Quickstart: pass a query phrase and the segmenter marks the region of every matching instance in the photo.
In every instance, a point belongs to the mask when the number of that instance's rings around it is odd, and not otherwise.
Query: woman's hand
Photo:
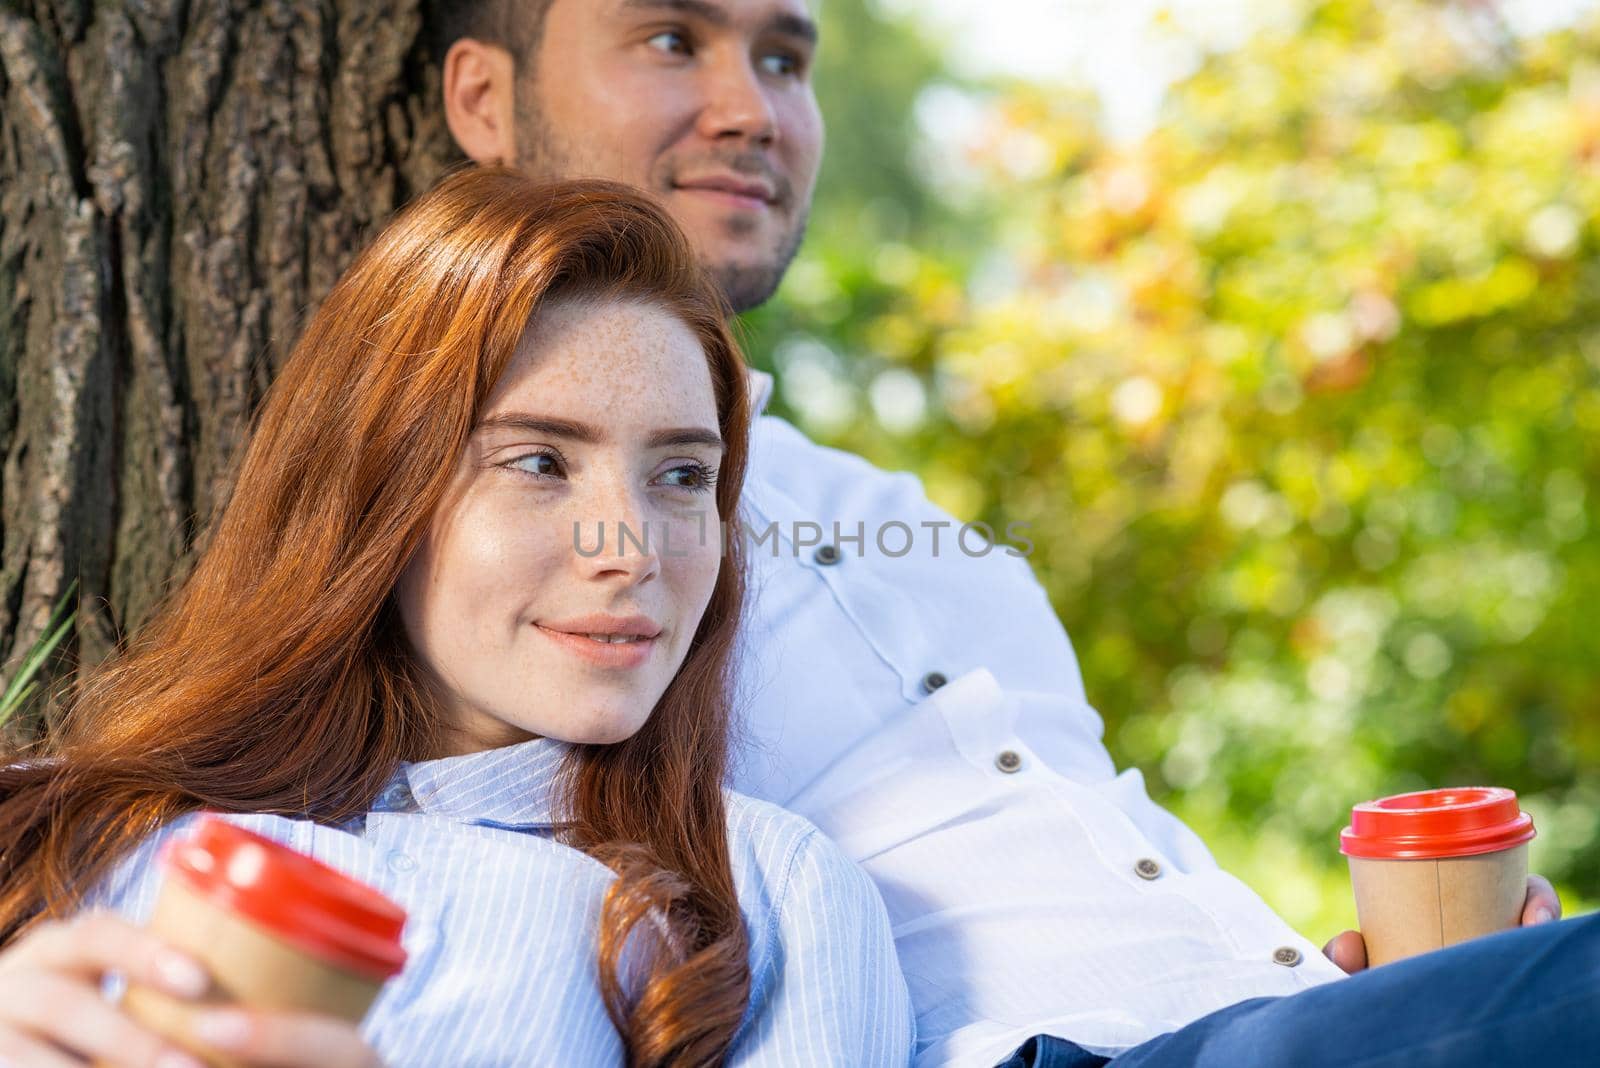
[[[75,1068],[90,1062],[125,1068],[205,1068],[198,1058],[139,1024],[101,995],[100,980],[110,971],[183,1001],[203,996],[210,982],[202,966],[148,932],[105,913],[89,913],[72,921],[43,923],[0,954],[0,1062],[8,1068]],[[361,1039],[354,1025],[324,1017],[220,1008],[195,1014],[195,1039],[256,1068],[380,1068],[376,1054]]]
[[[1561,918],[1562,908],[1558,895],[1548,880],[1539,875],[1530,875],[1523,909],[1520,919],[1520,926],[1529,926]],[[1368,962],[1364,940],[1358,931],[1346,931],[1327,942],[1322,952],[1344,971],[1350,974],[1366,969]]]
[[[111,970],[178,998],[191,999],[203,994],[209,980],[199,965],[146,932],[108,914],[92,912],[70,922],[50,922],[39,925],[0,954],[0,1062],[16,1068],[66,1068],[97,1060],[121,1068],[204,1068],[196,1058],[134,1022],[100,993],[100,979]]]
[[[196,1017],[195,1037],[208,1046],[254,1068],[382,1068],[376,1053],[360,1036],[355,1025],[327,1016],[227,1008],[210,1011]]]

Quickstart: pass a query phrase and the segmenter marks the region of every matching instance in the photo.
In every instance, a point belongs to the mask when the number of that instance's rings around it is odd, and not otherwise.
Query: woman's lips
[[[555,630],[534,623],[537,630],[560,647],[594,665],[607,668],[622,669],[639,667],[649,659],[657,644],[659,637],[652,638],[640,637],[624,642],[601,642],[584,635]]]

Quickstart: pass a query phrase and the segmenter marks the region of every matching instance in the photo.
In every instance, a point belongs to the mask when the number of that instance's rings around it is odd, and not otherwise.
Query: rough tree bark
[[[365,239],[403,202],[432,183],[454,156],[436,104],[438,77],[424,41],[422,0],[0,0],[0,518],[0,654],[9,670],[40,635],[55,603],[76,577],[82,594],[75,632],[51,669],[57,682],[102,659],[133,631],[190,563],[196,538],[226,493],[229,471],[255,406],[308,316]]]

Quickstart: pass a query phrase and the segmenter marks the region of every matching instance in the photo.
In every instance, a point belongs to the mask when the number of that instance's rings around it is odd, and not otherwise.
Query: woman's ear
[[[505,48],[463,37],[452,44],[445,58],[442,75],[446,121],[452,137],[463,152],[477,163],[514,165],[517,161],[515,129],[515,62]]]

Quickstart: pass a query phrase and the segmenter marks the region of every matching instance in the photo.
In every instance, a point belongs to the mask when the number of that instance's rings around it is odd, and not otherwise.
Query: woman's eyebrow
[[[502,429],[517,430],[591,444],[603,443],[607,437],[605,431],[593,425],[573,420],[541,416],[519,412],[505,412],[486,417],[478,423],[475,432]],[[723,447],[723,439],[717,431],[702,427],[665,428],[652,432],[646,439],[646,446],[651,448],[676,445],[702,444],[719,448]]]
[[[655,431],[646,439],[647,447],[700,444],[721,448],[724,444],[720,434],[712,430],[701,428],[675,428]]]
[[[523,431],[587,443],[599,443],[606,439],[603,431],[591,425],[576,421],[517,412],[503,412],[480,419],[473,432],[506,429]]]

